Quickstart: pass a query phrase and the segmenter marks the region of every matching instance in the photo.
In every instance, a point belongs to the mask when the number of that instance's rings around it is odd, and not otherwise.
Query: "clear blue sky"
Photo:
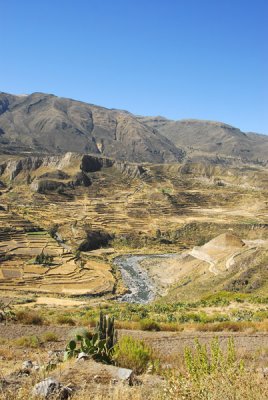
[[[126,109],[136,114],[151,115],[162,115],[172,119],[195,118],[224,121],[247,131],[254,131],[268,134],[268,0],[52,0],[0,0],[1,29],[0,62],[0,91],[15,93],[47,92],[113,108]]]

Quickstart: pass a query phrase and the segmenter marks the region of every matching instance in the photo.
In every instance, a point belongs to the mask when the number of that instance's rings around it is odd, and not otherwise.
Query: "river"
[[[119,269],[122,275],[123,281],[129,292],[119,297],[118,300],[124,302],[146,304],[153,300],[157,295],[157,289],[145,268],[141,267],[141,263],[144,259],[153,258],[168,258],[176,256],[176,254],[172,254],[150,255],[126,255],[117,257],[114,259],[114,263]]]

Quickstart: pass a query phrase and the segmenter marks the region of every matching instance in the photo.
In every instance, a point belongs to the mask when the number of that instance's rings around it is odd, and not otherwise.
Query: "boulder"
[[[33,396],[42,398],[47,399],[54,398],[52,399],[64,400],[69,398],[71,394],[72,390],[69,388],[64,386],[58,381],[52,378],[48,378],[44,380],[35,385],[32,392]]]
[[[43,194],[51,191],[62,190],[66,187],[65,184],[59,181],[49,180],[34,180],[30,186],[33,191]]]
[[[134,379],[134,374],[133,370],[125,368],[118,368],[117,372],[117,376],[118,380],[123,381],[121,382],[128,383],[129,385],[133,385]]]
[[[77,357],[77,361],[76,359],[77,362],[84,361],[88,359],[89,359],[89,355],[84,352],[80,352]]]
[[[33,362],[30,360],[26,360],[28,361],[24,361],[22,365],[22,369],[32,369],[33,367]]]
[[[32,362],[31,360],[27,360],[22,363],[22,373],[25,372],[26,372],[30,373],[32,369],[36,371],[40,369],[40,365],[36,362]]]

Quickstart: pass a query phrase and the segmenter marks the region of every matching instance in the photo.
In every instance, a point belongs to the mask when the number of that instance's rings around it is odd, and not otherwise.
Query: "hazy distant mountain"
[[[4,93],[0,93],[0,148],[1,152],[19,153],[26,152],[53,153],[62,153],[68,151],[99,154],[113,158],[124,160],[140,162],[174,162],[182,159],[184,153],[165,137],[152,128],[144,124],[133,115],[124,111],[112,110],[73,100],[42,93],[34,93],[30,95],[17,96]]]
[[[245,161],[253,161],[268,162],[268,136],[254,133],[245,133],[235,127],[219,122],[200,120],[182,120],[174,121],[161,117],[139,117],[139,120],[151,128],[156,129],[174,143],[178,147],[183,148],[187,152],[188,156],[197,158],[205,154],[224,156],[235,158],[240,158]]]
[[[17,154],[26,152],[56,154],[70,151],[75,152],[99,154],[120,160],[125,160],[133,162],[149,162],[153,163],[174,162],[185,160],[210,160],[214,162],[227,158],[234,162],[238,160],[246,162],[260,162],[266,164],[268,160],[268,136],[242,132],[238,129],[226,124],[218,122],[195,120],[187,120],[173,121],[160,117],[146,117],[136,116],[126,111],[105,108],[73,100],[42,93],[34,93],[30,95],[13,95],[0,92],[0,153]]]

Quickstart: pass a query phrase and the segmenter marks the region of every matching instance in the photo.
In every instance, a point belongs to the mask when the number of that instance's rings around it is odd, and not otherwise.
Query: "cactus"
[[[114,318],[106,317],[107,323],[106,340],[106,345],[108,349],[110,349],[115,346],[116,339],[114,327]]]
[[[114,328],[114,317],[104,316],[101,310],[100,315],[99,322],[96,329],[99,339],[100,340],[105,340],[107,348],[108,349],[109,349],[113,348],[116,342],[116,334]]]
[[[81,351],[91,356],[94,360],[103,362],[109,364],[113,362],[114,345],[116,344],[117,338],[117,334],[114,329],[114,319],[104,315],[101,311],[100,313],[99,321],[96,328],[96,332],[90,339],[80,335],[76,335],[76,339],[69,342],[65,350],[65,359],[77,356]]]

